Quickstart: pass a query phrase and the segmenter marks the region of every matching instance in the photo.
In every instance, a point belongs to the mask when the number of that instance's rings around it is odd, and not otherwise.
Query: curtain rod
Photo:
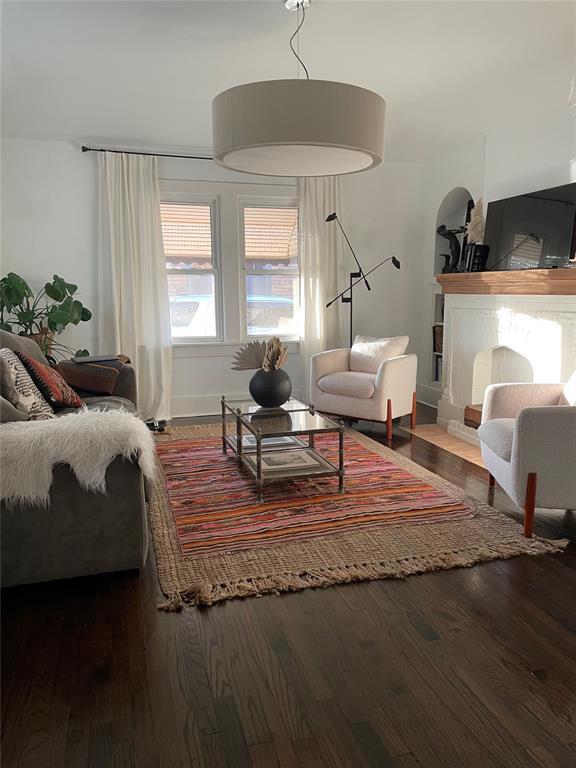
[[[97,147],[90,147],[82,144],[81,150],[84,152],[105,152],[122,154],[172,158],[203,160],[213,160],[213,158],[208,156],[201,156],[174,154],[140,151],[136,151],[113,149],[109,149]]]

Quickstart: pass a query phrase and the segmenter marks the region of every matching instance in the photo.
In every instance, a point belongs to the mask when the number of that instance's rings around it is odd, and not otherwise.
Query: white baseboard
[[[477,430],[460,423],[455,420],[449,420],[447,427],[447,432],[473,445],[479,446],[480,442],[477,436]]]
[[[221,411],[221,407],[220,403],[222,394],[229,400],[237,401],[246,400],[252,400],[248,391],[231,393],[227,392],[212,395],[208,394],[181,396],[171,398],[171,404],[172,418],[214,415],[220,415]],[[299,390],[295,390],[292,394],[293,398],[301,400],[303,396],[303,392]]]
[[[417,392],[417,401],[423,404],[437,409],[439,400],[441,397],[441,390],[435,387],[418,383],[416,388]]]

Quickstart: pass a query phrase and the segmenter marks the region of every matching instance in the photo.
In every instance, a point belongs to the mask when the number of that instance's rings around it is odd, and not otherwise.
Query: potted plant
[[[36,295],[25,280],[15,273],[11,272],[0,280],[0,329],[35,339],[46,357],[53,357],[53,354],[71,354],[73,350],[57,340],[55,336],[61,333],[70,324],[75,325],[90,320],[93,315],[75,295],[79,286],[67,282],[58,275],[54,275],[52,282],[47,283]],[[74,352],[74,356],[85,356],[89,354],[88,350],[82,349]]]
[[[236,352],[232,370],[256,370],[249,383],[250,394],[257,404],[265,408],[277,408],[288,400],[292,391],[292,385],[289,375],[282,369],[288,359],[287,347],[276,336],[267,341],[253,341],[246,344]]]

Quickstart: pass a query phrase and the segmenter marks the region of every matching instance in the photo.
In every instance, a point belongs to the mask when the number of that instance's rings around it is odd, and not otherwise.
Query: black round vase
[[[265,408],[272,408],[277,407],[285,403],[290,397],[292,390],[292,384],[289,376],[285,371],[281,369],[270,371],[259,369],[253,376],[249,383],[249,390],[252,397],[257,404]]]

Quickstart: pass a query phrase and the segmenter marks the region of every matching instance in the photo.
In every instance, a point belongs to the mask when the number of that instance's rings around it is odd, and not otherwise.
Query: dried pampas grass
[[[482,243],[484,238],[485,222],[483,210],[483,200],[481,197],[476,203],[471,215],[471,219],[466,228],[466,232],[469,243]]]
[[[274,337],[267,342],[265,355],[262,367],[266,371],[271,371],[280,369],[285,365],[288,359],[288,354],[286,346],[282,343],[278,337]]]

